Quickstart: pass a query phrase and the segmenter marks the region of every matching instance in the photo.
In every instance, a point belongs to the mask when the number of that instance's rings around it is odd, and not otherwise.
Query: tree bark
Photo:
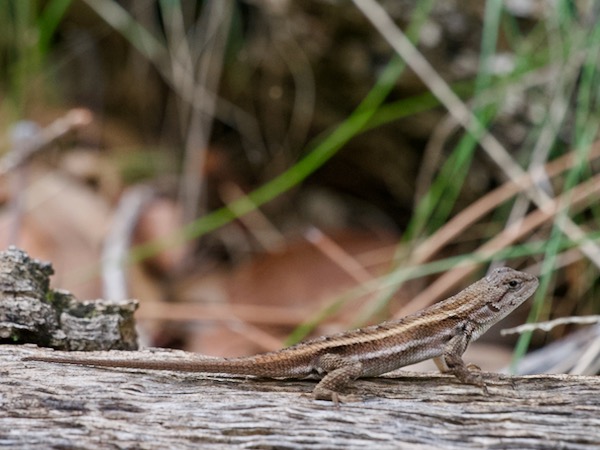
[[[106,350],[111,349],[130,350],[137,349],[137,337],[133,315],[138,303],[133,300],[106,300],[80,301],[67,291],[50,289],[49,277],[53,272],[51,264],[30,258],[25,252],[14,247],[10,247],[5,251],[0,252],[0,343],[9,343],[18,344],[31,343],[63,350]]]
[[[33,346],[0,346],[2,381],[0,385],[0,446],[25,449],[68,448],[132,449],[243,448],[410,449],[532,448],[591,449],[600,447],[600,379],[596,377],[557,375],[526,376],[490,381],[487,396],[476,386],[462,385],[450,376],[401,372],[393,377],[359,380],[350,393],[360,399],[336,406],[328,402],[313,400],[310,396],[314,381],[282,381],[218,375],[64,365],[20,360],[23,356],[50,352]],[[185,352],[161,351],[126,352],[142,359],[187,357]]]

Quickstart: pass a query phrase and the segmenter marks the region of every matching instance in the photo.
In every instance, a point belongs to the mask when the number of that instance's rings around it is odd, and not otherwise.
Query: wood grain
[[[12,448],[119,448],[123,449],[206,448],[302,448],[353,449],[376,448],[413,449],[546,448],[591,449],[600,447],[600,378],[562,375],[544,375],[520,377],[491,383],[489,396],[484,396],[479,388],[460,384],[450,376],[404,372],[397,376],[359,381],[351,393],[363,399],[335,407],[330,403],[312,400],[309,395],[315,383],[310,381],[278,381],[226,376],[137,370],[96,368],[21,361],[21,357],[46,351],[33,346],[0,346],[0,363],[2,378],[0,385],[0,445]],[[130,352],[144,359],[182,357],[181,352],[163,351]]]

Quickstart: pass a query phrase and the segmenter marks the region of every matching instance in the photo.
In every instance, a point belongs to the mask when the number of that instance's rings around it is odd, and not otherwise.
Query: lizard
[[[500,267],[453,296],[411,315],[358,329],[312,339],[275,351],[251,356],[228,358],[198,358],[162,361],[127,359],[103,359],[91,356],[28,356],[23,360],[105,367],[259,376],[276,379],[320,378],[312,393],[315,399],[339,402],[339,392],[360,377],[374,377],[428,359],[433,359],[440,371],[454,375],[460,382],[479,386],[488,393],[479,368],[465,365],[462,356],[469,343],[477,339],[491,327],[518,307],[534,293],[539,283],[535,276],[506,267]]]

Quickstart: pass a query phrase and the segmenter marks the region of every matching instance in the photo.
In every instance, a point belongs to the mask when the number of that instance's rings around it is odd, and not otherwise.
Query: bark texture
[[[26,253],[14,247],[0,253],[0,343],[31,343],[63,350],[100,350],[115,349],[130,350],[137,349],[137,337],[133,315],[138,303],[132,300],[113,301],[107,300],[80,301],[68,292],[50,289],[49,276],[54,273],[51,264],[30,258]]]
[[[360,380],[351,392],[358,400],[335,406],[328,402],[314,400],[308,395],[314,386],[312,381],[283,381],[161,371],[96,368],[21,361],[23,356],[50,351],[29,346],[6,346],[0,346],[0,361],[3,381],[0,385],[0,446],[11,448],[189,449],[200,448],[422,449],[478,449],[482,448],[547,449],[594,449],[600,447],[600,379],[596,377],[557,375],[526,376],[490,382],[488,397],[478,387],[461,385],[450,376],[406,373],[392,378]],[[185,352],[160,351],[126,352],[144,359],[186,357]]]

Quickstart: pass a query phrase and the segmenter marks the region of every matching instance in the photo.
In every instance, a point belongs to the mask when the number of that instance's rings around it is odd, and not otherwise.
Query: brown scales
[[[107,359],[67,356],[30,356],[23,360],[110,367],[249,375],[274,378],[305,378],[314,374],[322,378],[313,391],[314,398],[338,401],[338,393],[356,378],[376,376],[432,357],[442,372],[452,373],[462,382],[485,387],[479,373],[469,371],[461,357],[468,345],[493,325],[515,309],[533,294],[539,283],[534,276],[502,266],[452,297],[416,313],[394,321],[306,341],[282,350],[253,356],[237,358],[194,358],[187,360],[173,360],[155,361],[128,359]]]

